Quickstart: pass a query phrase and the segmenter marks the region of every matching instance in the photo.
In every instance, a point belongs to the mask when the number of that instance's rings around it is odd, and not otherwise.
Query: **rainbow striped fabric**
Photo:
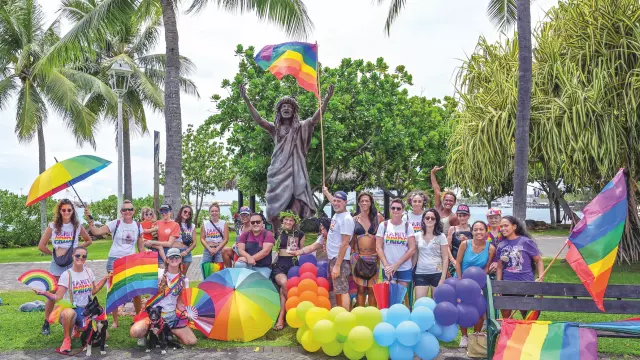
[[[136,296],[146,294],[156,294],[158,291],[158,264],[156,252],[144,252],[123,257],[115,260],[114,264],[113,275],[110,280],[107,293],[106,312],[110,313]]]
[[[264,70],[269,70],[279,81],[286,75],[292,75],[297,81],[298,85],[308,91],[312,92],[319,98],[317,82],[317,60],[318,56],[317,49],[317,44],[313,44],[301,42],[289,42],[276,45],[268,45],[261,49],[255,57],[256,63]]]
[[[514,360],[519,359],[542,360],[563,360],[568,359],[597,360],[597,338],[596,331],[592,329],[580,328],[576,324],[566,323],[553,323],[546,321],[528,321],[504,319],[493,360]]]
[[[569,248],[566,259],[585,286],[601,311],[605,311],[603,301],[613,265],[618,252],[618,248],[624,229],[627,213],[627,188],[623,168],[617,174],[605,187],[583,210],[584,215],[580,222],[576,225],[569,237]]]

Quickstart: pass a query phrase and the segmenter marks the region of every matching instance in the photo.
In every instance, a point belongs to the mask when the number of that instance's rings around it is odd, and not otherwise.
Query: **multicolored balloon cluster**
[[[316,266],[315,257],[311,256],[310,258],[303,256],[300,259],[300,266],[295,266],[291,268],[288,274],[288,280],[286,284],[287,294],[287,300],[284,307],[288,311],[296,307],[302,302],[306,301],[311,303],[315,306],[329,310],[331,309],[331,304],[329,300],[329,295],[330,285],[327,279],[326,269]],[[324,274],[321,274],[322,270],[324,270]]]

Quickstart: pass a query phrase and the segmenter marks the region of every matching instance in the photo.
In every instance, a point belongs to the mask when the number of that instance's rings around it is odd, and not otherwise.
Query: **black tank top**
[[[459,236],[463,235],[467,237],[468,240],[470,240],[474,237],[470,231],[457,231],[457,227],[454,227],[454,232],[452,235],[452,247],[451,251],[454,258],[457,258],[458,250],[462,241],[463,240],[460,240]]]
[[[280,242],[279,249],[281,249],[285,250],[290,246],[291,246],[293,250],[299,250],[299,243],[300,239],[304,236],[303,232],[299,230],[295,230],[291,233],[287,234],[287,232],[283,231],[280,232],[279,238]],[[292,235],[292,238],[295,238],[295,244],[289,244],[289,235]]]

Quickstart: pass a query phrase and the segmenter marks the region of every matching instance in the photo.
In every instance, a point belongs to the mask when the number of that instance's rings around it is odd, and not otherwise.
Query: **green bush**
[[[117,198],[114,194],[104,199],[94,202],[89,205],[93,218],[103,224],[118,218]],[[142,207],[149,207],[153,209],[154,205],[153,196],[148,194],[146,197],[140,198],[136,198],[132,200],[136,212],[135,215],[135,220],[141,220],[141,213],[140,211]],[[161,205],[164,197],[160,194],[160,203]]]
[[[41,237],[40,220],[40,205],[37,203],[29,207],[25,206],[27,197],[18,195],[5,190],[0,190],[0,248],[32,246],[37,245]],[[53,210],[57,202],[51,199],[47,199],[47,211],[48,221],[52,221]]]

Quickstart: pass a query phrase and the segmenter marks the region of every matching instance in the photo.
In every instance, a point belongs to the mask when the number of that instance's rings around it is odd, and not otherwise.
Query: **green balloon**
[[[364,357],[365,353],[363,352],[359,352],[351,348],[348,343],[345,343],[343,347],[344,356],[351,360],[358,360]]]
[[[337,334],[336,339],[339,343],[344,344],[347,340],[348,337],[340,334]]]
[[[341,354],[343,349],[343,345],[335,340],[333,341],[322,345],[322,349],[325,354],[332,357],[337,356]]]
[[[341,335],[348,336],[349,332],[357,325],[356,318],[354,314],[347,312],[342,312],[337,315],[334,322],[337,333]]]
[[[303,327],[298,328],[296,335],[296,340],[297,338],[298,343],[301,343],[301,339],[304,334],[309,328],[305,325],[301,326]]]
[[[314,326],[312,331],[314,339],[321,344],[326,344],[335,341],[337,334],[333,322],[328,320],[324,319],[318,321]]]
[[[371,330],[365,326],[360,325],[353,328],[349,333],[347,343],[353,350],[360,352],[365,352],[370,349],[374,342],[373,334]]]
[[[308,301],[304,301],[300,303],[299,303],[297,307],[296,306],[297,312],[297,314],[298,318],[305,322],[306,317],[307,313],[310,309],[315,307],[315,306],[312,302]]]
[[[367,360],[388,360],[390,356],[389,353],[388,347],[381,346],[374,342],[374,343],[370,349],[366,351],[366,354]]]
[[[363,309],[365,309],[363,316],[363,321],[358,323],[358,325],[362,325],[367,327],[373,331],[376,325],[383,321],[382,314],[378,308],[370,306]]]
[[[328,317],[328,320],[335,322],[335,317],[340,313],[347,312],[347,310],[342,307],[338,306],[334,307],[329,311]]]

